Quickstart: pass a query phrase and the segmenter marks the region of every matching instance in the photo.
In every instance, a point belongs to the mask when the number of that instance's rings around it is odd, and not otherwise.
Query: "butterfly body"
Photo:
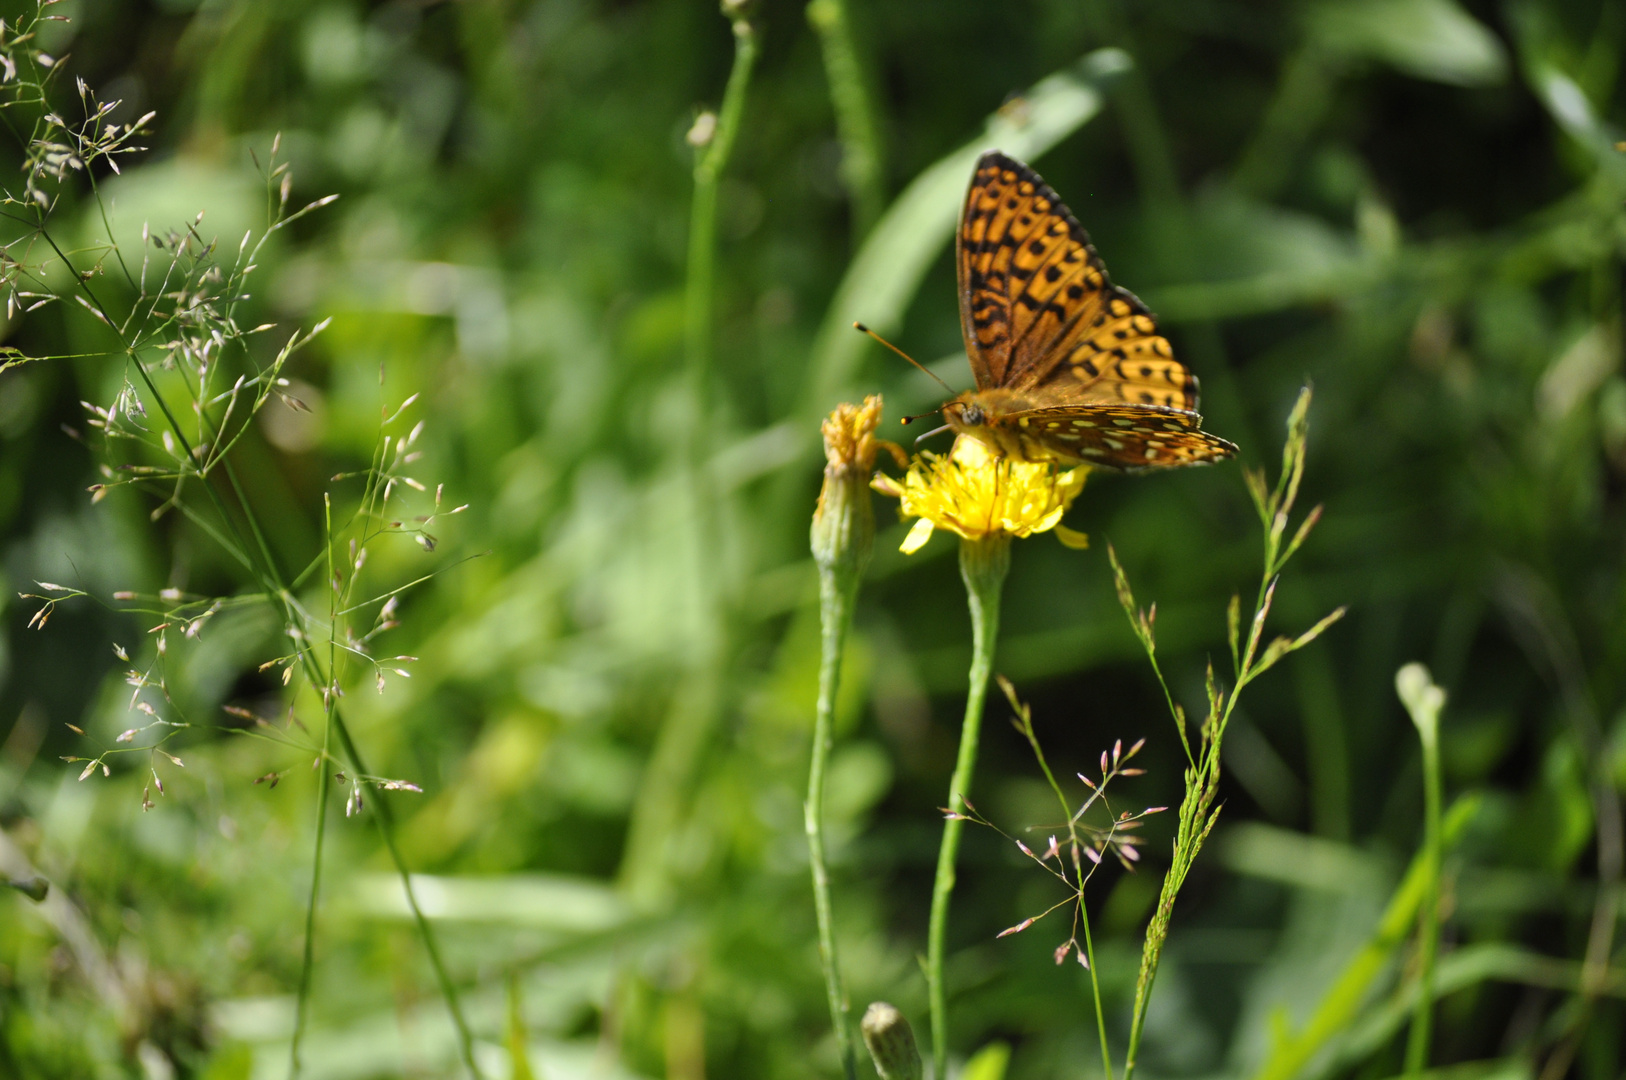
[[[1086,233],[1051,189],[1026,165],[993,151],[980,159],[967,196],[956,246],[960,306],[965,343],[977,387],[943,406],[944,419],[956,432],[980,439],[1001,454],[1029,461],[1089,464],[1128,470],[1201,463],[1235,455],[1236,446],[1200,429],[1196,377],[1178,360],[1144,304],[1130,292],[1112,284]]]

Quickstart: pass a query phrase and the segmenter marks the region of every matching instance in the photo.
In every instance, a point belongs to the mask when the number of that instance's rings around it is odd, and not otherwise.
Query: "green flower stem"
[[[853,201],[854,240],[861,240],[884,210],[880,143],[874,107],[864,81],[844,0],[812,0],[807,7],[807,18],[819,35],[843,153],[842,175]]]
[[[747,17],[731,18],[735,42],[734,60],[710,141],[697,153],[687,256],[685,311],[685,350],[691,389],[695,393],[696,423],[703,438],[708,417],[702,415],[710,376],[715,302],[714,289],[717,243],[718,184],[730,158],[740,124],[748,87],[759,52],[757,30]]]
[[[718,544],[717,508],[723,497],[706,465],[711,452],[712,385],[719,181],[730,159],[759,49],[758,30],[743,13],[744,3],[724,4],[735,37],[735,55],[713,131],[695,159],[686,269],[684,337],[686,373],[691,408],[687,441],[689,495],[693,502],[697,551],[714,552]],[[622,860],[622,883],[643,903],[665,896],[670,882],[666,843],[681,821],[684,804],[718,719],[729,628],[715,561],[702,557],[691,570],[709,624],[721,629],[696,645],[697,656],[660,727],[639,796],[633,808]]]
[[[975,769],[985,697],[998,632],[1000,597],[1009,562],[1009,535],[995,532],[979,540],[963,540],[960,549],[961,574],[967,590],[973,630],[973,654],[969,671],[967,700],[956,766],[951,781],[947,804],[949,812],[962,812]],[[945,824],[935,876],[929,925],[927,976],[932,1032],[933,1077],[945,1078],[947,1054],[946,997],[943,976],[944,949],[949,903],[956,879],[955,864],[964,821],[952,816]]]
[[[842,658],[858,582],[855,576],[844,582],[835,570],[820,570],[822,645],[819,685],[807,796],[804,806],[804,822],[808,843],[819,938],[819,948],[832,1022],[844,1074],[847,1080],[856,1080],[855,1050],[848,1021],[849,1007],[841,977],[834,934],[823,828],[825,777],[833,740],[833,723]]]
[[[1439,932],[1439,882],[1441,866],[1441,774],[1436,723],[1418,725],[1423,754],[1425,794],[1424,889],[1421,911],[1419,991],[1406,1051],[1405,1076],[1416,1077],[1426,1068],[1430,1041],[1435,974]]]

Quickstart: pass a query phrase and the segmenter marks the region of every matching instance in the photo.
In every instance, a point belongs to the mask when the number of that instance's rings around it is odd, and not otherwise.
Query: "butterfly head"
[[[967,391],[943,406],[942,413],[947,426],[958,434],[978,439],[997,455],[1026,458],[1018,433],[1006,421],[1010,414],[1028,407],[1022,395],[1000,388]]]
[[[1024,395],[1001,388],[983,390],[968,390],[945,404],[942,409],[943,418],[956,432],[974,434],[985,439],[990,429],[998,428],[1003,417],[1030,407]]]

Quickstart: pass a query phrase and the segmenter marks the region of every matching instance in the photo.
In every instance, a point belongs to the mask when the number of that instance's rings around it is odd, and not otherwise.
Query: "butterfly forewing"
[[[1234,454],[1231,444],[1199,431],[1196,377],[1176,359],[1145,306],[1133,294],[1112,284],[1084,229],[1040,177],[1021,163],[996,152],[982,156],[968,192],[957,243],[957,265],[963,331],[978,391],[1011,391],[1015,397],[981,400],[990,425],[1008,425],[1023,415],[1035,422],[1045,412],[1043,425],[1027,424],[1023,439],[1001,438],[1002,446],[1019,446],[1034,439],[1056,455],[1111,464],[1121,468],[1181,464]],[[1067,410],[1066,420],[1091,421],[1090,411],[1108,405],[1174,410],[1190,415],[1189,423],[1153,438],[1128,429],[1136,438],[1110,438],[1127,449],[1114,451],[1107,441],[1087,441],[1082,433],[1106,427],[1049,427],[1052,410]],[[1078,439],[1061,439],[1062,432],[1080,432]]]
[[[1026,167],[995,153],[983,156],[967,196],[958,243],[958,272],[963,328],[978,389],[1035,383],[1049,372],[1036,370],[1038,363],[1057,363],[1063,358],[1042,348],[1069,325],[1100,310],[1106,271],[1083,230],[1046,185]]]

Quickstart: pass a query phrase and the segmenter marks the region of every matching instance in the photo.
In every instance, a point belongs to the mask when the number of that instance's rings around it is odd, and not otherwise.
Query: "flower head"
[[[1069,547],[1087,547],[1087,536],[1059,524],[1062,516],[1082,490],[1089,468],[1084,465],[1062,471],[1051,464],[1030,462],[995,455],[979,439],[960,436],[947,459],[925,453],[913,460],[901,482],[879,474],[871,484],[879,492],[901,499],[901,513],[918,519],[900,549],[911,554],[925,544],[935,529],[945,529],[973,542],[996,533],[1022,537],[1054,529],[1059,539]]]
[[[877,450],[884,447],[902,456],[896,447],[874,436],[882,415],[882,398],[871,394],[862,405],[840,404],[821,425],[827,461],[823,483],[812,522],[811,545],[816,561],[823,570],[839,571],[846,577],[857,578],[868,560],[873,534],[873,515],[864,481],[872,471]]]
[[[878,446],[884,441],[874,437],[882,416],[882,399],[880,395],[868,395],[862,405],[841,404],[820,424],[827,460],[826,475],[854,472],[865,476],[872,469]]]

